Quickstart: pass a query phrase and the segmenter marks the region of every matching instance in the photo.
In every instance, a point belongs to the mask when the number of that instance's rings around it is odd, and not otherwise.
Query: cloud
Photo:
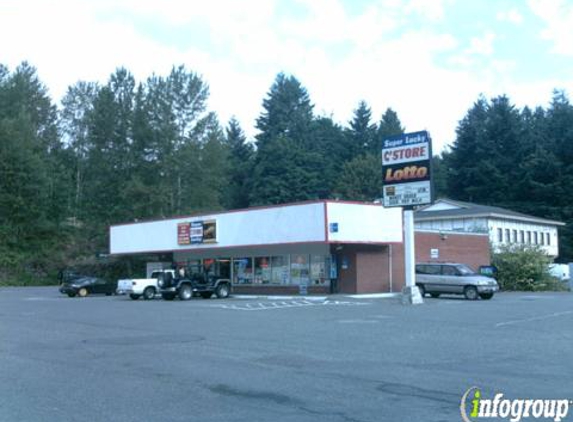
[[[217,112],[223,125],[234,114],[250,137],[256,135],[255,120],[262,111],[261,104],[277,73],[282,71],[295,75],[308,90],[317,113],[329,115],[343,125],[349,121],[359,100],[367,100],[377,121],[388,106],[395,110],[408,130],[428,129],[432,133],[436,151],[455,139],[455,126],[480,93],[493,95],[518,93],[519,101],[537,102],[542,88],[548,86],[544,98],[550,96],[551,88],[564,85],[554,81],[529,89],[527,85],[518,85],[513,79],[516,64],[510,56],[501,60],[495,53],[496,34],[492,28],[468,39],[451,33],[447,21],[451,0],[378,0],[359,7],[345,0],[318,0],[297,2],[213,0],[208,2],[109,0],[65,0],[49,3],[38,0],[4,0],[0,8],[0,39],[16,41],[3,43],[1,60],[12,68],[24,59],[38,67],[40,77],[50,88],[53,98],[60,99],[68,86],[79,80],[105,82],[117,66],[126,66],[140,81],[153,73],[166,74],[172,66],[182,63],[202,76],[210,86],[209,108]],[[519,11],[498,13],[498,20],[518,20]],[[553,21],[556,11],[544,11],[547,21]],[[172,38],[158,36],[170,33]],[[185,31],[193,27],[192,35]]]
[[[508,22],[513,24],[518,25],[522,24],[523,20],[523,15],[517,9],[513,8],[508,10],[498,12],[496,15],[497,20],[501,22]]]
[[[545,25],[544,29],[540,33],[541,38],[549,41],[553,43],[552,52],[556,54],[567,56],[573,56],[573,5],[562,0],[529,0],[529,5],[533,13],[538,16]]]
[[[491,31],[487,31],[480,37],[472,37],[470,43],[470,47],[466,50],[466,54],[471,55],[479,55],[490,56],[493,54],[494,50],[493,44],[496,38],[496,34]]]
[[[450,0],[411,0],[406,3],[405,10],[409,13],[414,13],[419,15],[422,17],[431,21],[440,21],[444,18],[446,5],[453,2]]]

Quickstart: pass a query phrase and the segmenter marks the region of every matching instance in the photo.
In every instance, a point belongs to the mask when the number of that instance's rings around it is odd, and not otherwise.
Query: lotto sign
[[[383,141],[382,148],[383,194],[383,203],[385,207],[410,206],[432,203],[431,176],[431,139],[427,131],[421,131],[388,138]]]

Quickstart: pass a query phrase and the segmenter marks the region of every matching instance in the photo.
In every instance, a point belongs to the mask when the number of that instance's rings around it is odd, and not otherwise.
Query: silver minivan
[[[479,296],[483,299],[491,299],[499,287],[495,279],[475,273],[471,268],[464,264],[458,263],[420,263],[416,265],[416,283],[423,297],[427,292],[433,297],[438,297],[442,294],[463,294],[468,300],[476,300]]]

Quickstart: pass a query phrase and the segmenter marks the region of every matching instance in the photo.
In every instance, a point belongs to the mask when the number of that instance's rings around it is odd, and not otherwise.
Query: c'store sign
[[[382,146],[383,198],[384,207],[409,206],[431,203],[432,198],[431,183],[431,139],[427,131],[422,131],[390,137],[384,140]]]

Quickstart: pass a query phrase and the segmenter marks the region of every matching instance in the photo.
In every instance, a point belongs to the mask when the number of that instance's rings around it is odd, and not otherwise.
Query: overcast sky
[[[210,86],[209,108],[217,112],[223,125],[234,114],[250,137],[256,133],[255,120],[261,111],[261,102],[279,71],[296,76],[308,90],[318,114],[330,115],[339,123],[346,124],[360,99],[371,105],[376,121],[388,106],[396,110],[407,131],[430,130],[436,152],[454,140],[456,125],[480,94],[489,97],[506,94],[519,106],[547,106],[555,87],[573,93],[573,1],[547,0],[260,0],[157,1],[141,0],[0,0],[0,62],[12,69],[24,60],[33,64],[55,100],[59,101],[69,85],[81,80],[105,82],[116,67],[125,66],[141,81],[153,73],[166,74],[174,64],[183,64],[203,77]]]

